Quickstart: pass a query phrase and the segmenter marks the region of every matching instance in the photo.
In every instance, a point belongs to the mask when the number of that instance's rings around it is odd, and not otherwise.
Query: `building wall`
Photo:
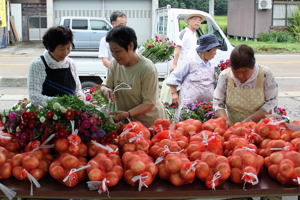
[[[228,0],[228,30],[227,34],[231,36],[246,37],[253,38],[257,38],[260,33],[269,33],[272,23],[272,9],[264,10],[258,10],[256,0]]]
[[[28,40],[30,39],[29,30],[29,18],[32,17],[42,16],[46,17],[47,16],[46,11],[46,3],[44,2],[40,2],[42,3],[23,3],[22,6],[22,32],[23,40]]]
[[[253,37],[254,25],[254,13],[255,5],[254,5],[256,0],[229,0],[228,3],[228,21],[227,34],[231,36]]]
[[[113,11],[118,10],[123,11],[127,15],[128,23],[127,25],[135,29],[138,37],[138,42],[140,43],[150,38],[152,33],[152,14],[153,6],[152,4],[153,0],[84,0],[86,1],[78,0],[72,0],[71,4],[70,1],[66,0],[53,0],[53,24],[59,24],[59,18],[65,16],[78,16],[99,17],[103,17],[109,20],[110,15]]]
[[[264,10],[257,10],[257,8],[255,13],[256,15],[255,25],[254,38],[258,38],[259,34],[262,33],[269,33],[272,25],[272,9]]]

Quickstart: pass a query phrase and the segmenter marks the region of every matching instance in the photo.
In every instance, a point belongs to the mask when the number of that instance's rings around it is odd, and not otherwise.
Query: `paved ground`
[[[2,62],[14,60],[14,64],[10,64],[11,66],[4,66],[0,64],[0,109],[8,109],[20,99],[27,97],[26,80],[27,72],[28,68],[23,63],[30,63],[31,60],[42,54],[44,50],[43,45],[39,42],[23,42],[23,43],[5,48],[0,50],[0,57]],[[299,59],[300,55],[288,55],[290,56],[288,61],[282,61],[286,55],[279,55],[281,54],[275,56],[273,61],[261,59],[266,57],[270,57],[272,55],[257,55],[257,60],[262,64],[269,65],[270,63],[275,64],[274,68],[276,79],[280,85],[285,85],[285,88],[280,88],[279,95],[279,106],[284,106],[287,110],[289,117],[300,120],[300,85],[299,78],[300,71],[295,71],[295,64],[300,63]],[[78,52],[74,52],[70,53],[75,56]],[[79,52],[83,54],[88,52]],[[97,55],[96,51],[93,55]],[[293,62],[293,65],[288,64]]]

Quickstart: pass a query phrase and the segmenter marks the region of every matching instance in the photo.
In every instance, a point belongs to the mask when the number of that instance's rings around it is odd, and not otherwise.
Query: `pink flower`
[[[152,45],[148,45],[148,48],[151,49],[152,47]]]
[[[90,101],[91,100],[91,96],[88,94],[86,94],[86,101]]]

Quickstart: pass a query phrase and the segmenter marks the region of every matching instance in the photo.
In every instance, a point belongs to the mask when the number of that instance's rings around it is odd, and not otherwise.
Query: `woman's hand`
[[[115,95],[111,89],[104,86],[102,86],[100,90],[101,90],[102,95],[109,100],[114,101],[115,101]]]
[[[115,112],[111,112],[110,115],[115,115],[113,118],[115,122],[119,122],[130,117],[130,116],[129,112],[123,111],[117,111]]]
[[[174,104],[174,105],[178,106],[179,102],[179,96],[177,92],[173,92],[175,93],[172,93],[172,104]]]

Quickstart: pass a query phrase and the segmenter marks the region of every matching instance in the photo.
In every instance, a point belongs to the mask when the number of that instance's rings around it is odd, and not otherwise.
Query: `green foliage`
[[[292,18],[289,19],[290,26],[289,29],[293,34],[296,40],[299,41],[300,41],[300,5],[299,5],[297,10],[293,13]]]
[[[232,45],[236,46],[242,44],[246,44],[252,47],[256,53],[300,53],[300,44],[299,42],[287,43],[281,43],[270,41],[266,42],[249,40],[248,41],[244,41],[238,40],[231,38],[230,41]]]
[[[225,34],[227,34],[227,16],[214,16],[214,18],[217,23]]]
[[[182,8],[195,9],[204,11],[208,12],[209,8],[209,1],[207,0],[159,0],[159,7],[163,7],[169,4],[171,7],[176,8]],[[226,15],[227,13],[227,8],[228,0],[215,0],[215,14],[218,15]]]
[[[294,40],[293,34],[291,32],[285,31],[273,31],[275,32],[267,33],[263,33],[259,34],[259,41],[268,42],[266,41],[281,42],[293,42]]]

